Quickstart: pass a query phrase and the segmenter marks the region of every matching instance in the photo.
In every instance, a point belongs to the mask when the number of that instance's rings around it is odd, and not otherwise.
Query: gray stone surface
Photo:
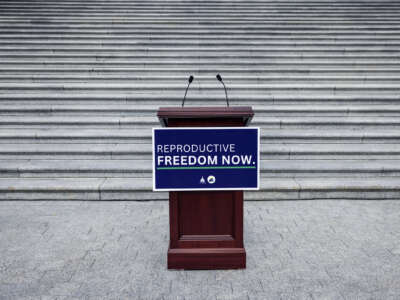
[[[166,266],[166,253],[168,245],[168,202],[56,202],[34,202],[12,201],[0,202],[0,299],[400,299],[400,200],[377,201],[315,200],[308,201],[245,202],[245,242],[247,253],[247,270],[209,271],[167,271]]]

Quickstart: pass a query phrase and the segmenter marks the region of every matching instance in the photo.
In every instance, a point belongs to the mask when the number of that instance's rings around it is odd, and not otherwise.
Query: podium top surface
[[[168,126],[169,121],[174,120],[181,119],[186,119],[190,120],[197,119],[233,119],[238,118],[244,121],[243,124],[248,124],[251,120],[254,115],[252,107],[248,106],[236,106],[232,107],[160,107],[157,113],[158,118],[159,118],[162,125]]]

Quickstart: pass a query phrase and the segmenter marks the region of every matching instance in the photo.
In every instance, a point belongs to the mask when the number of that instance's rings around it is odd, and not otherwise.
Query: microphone
[[[191,75],[190,76],[188,79],[188,84],[186,88],[182,103],[182,108],[184,105],[187,93],[188,90],[190,85],[193,81],[194,77],[195,76]]]
[[[229,106],[229,102],[227,92],[226,86],[225,85],[220,74],[217,74],[216,76],[217,80],[221,82],[224,88],[225,92],[226,100],[228,108]]]

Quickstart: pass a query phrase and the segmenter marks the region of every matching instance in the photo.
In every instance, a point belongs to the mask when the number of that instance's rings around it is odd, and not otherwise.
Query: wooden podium
[[[243,191],[224,191],[185,191],[169,192],[170,241],[168,253],[168,269],[234,269],[246,267],[246,254],[243,241]],[[160,108],[157,114],[162,125],[166,127],[235,127],[248,125],[254,114],[251,107],[168,107]]]

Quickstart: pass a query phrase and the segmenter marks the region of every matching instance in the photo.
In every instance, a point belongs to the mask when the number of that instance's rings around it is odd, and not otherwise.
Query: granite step
[[[151,178],[1,178],[0,183],[0,200],[96,200],[135,200],[139,201],[152,200],[167,200],[169,195],[165,192],[151,192]],[[259,191],[246,191],[245,200],[294,200],[327,199],[371,199],[375,200],[394,199],[400,199],[400,187],[398,183],[398,178],[388,177],[366,178],[356,179],[340,178],[322,178],[318,179],[312,178],[271,178],[261,181],[261,187]]]
[[[101,178],[118,177],[141,177],[152,178],[152,159],[125,159],[81,160],[77,159],[49,160],[28,160],[20,159],[12,161],[2,160],[0,167],[0,177],[83,177],[97,177]],[[260,173],[262,178],[276,177],[293,178],[316,177],[314,178],[338,176],[353,178],[360,178],[383,176],[389,176],[396,177],[400,176],[400,164],[398,160],[389,160],[385,159],[373,160],[330,160],[326,159],[320,160],[277,160],[269,159],[260,161]]]
[[[23,116],[28,117],[42,118],[44,116],[60,117],[65,116],[75,117],[82,116],[97,116],[99,113],[102,116],[131,117],[135,116],[140,117],[149,117],[153,119],[156,115],[159,105],[155,104],[140,104],[136,102],[99,104],[81,101],[74,104],[56,103],[50,99],[48,103],[33,101],[33,103],[16,103],[11,100],[9,102],[1,100],[0,115],[10,118]],[[290,116],[297,117],[319,117],[323,116],[340,117],[360,117],[358,116],[368,117],[377,116],[381,117],[400,116],[400,100],[398,104],[376,104],[354,105],[338,104],[334,105],[328,104],[317,106],[310,104],[258,104],[252,106],[256,114],[256,118],[267,117],[285,117]],[[205,106],[203,101],[201,106]]]
[[[152,155],[152,143],[146,143],[141,144],[135,143],[80,143],[74,142],[46,143],[2,143],[0,149],[0,160],[46,160],[64,160],[87,159],[98,160],[127,159],[134,160],[151,159]],[[359,160],[382,159],[389,160],[400,159],[400,144],[387,143],[383,144],[365,143],[355,143],[351,144],[335,143],[328,143],[322,144],[314,143],[303,144],[299,143],[285,144],[278,144],[268,143],[268,140],[263,140],[260,146],[260,154],[262,160],[314,160],[329,159],[327,160],[342,159]]]
[[[87,116],[80,115],[72,116],[13,116],[8,115],[0,117],[0,128],[24,128],[28,126],[31,128],[63,128],[115,128],[148,129],[159,126],[159,120],[154,116]],[[273,128],[291,128],[295,129],[306,128],[312,129],[321,128],[347,128],[351,129],[364,128],[376,128],[391,129],[400,128],[400,119],[397,117],[383,116],[350,116],[321,116],[271,117],[256,116],[252,122],[252,126],[259,127],[266,130]]]
[[[148,128],[144,129],[114,128],[81,128],[77,129],[65,128],[22,128],[18,129],[12,128],[0,130],[0,144],[7,143],[23,144],[26,143],[57,143],[64,142],[89,143],[131,143],[146,144],[151,143],[151,130]],[[265,143],[277,144],[298,143],[325,143],[330,144],[334,143],[345,144],[374,143],[384,144],[391,143],[400,143],[400,131],[397,129],[367,129],[359,128],[356,130],[352,129],[334,128],[330,130],[324,129],[283,129],[271,128],[267,130],[261,130],[261,141]]]

